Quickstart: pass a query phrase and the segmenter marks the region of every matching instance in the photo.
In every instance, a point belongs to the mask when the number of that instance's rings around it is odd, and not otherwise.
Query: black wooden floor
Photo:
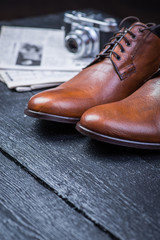
[[[24,109],[30,97],[37,92],[18,93],[8,90],[4,84],[0,82],[0,240],[19,240],[23,239],[46,240],[73,240],[77,239],[82,240],[158,240],[160,239],[160,152],[156,151],[142,150],[138,150],[114,146],[94,141],[78,133],[72,125],[62,124],[38,120],[24,116]],[[54,15],[49,17],[15,21],[11,24],[34,26],[50,26],[54,23],[58,27],[60,16]]]

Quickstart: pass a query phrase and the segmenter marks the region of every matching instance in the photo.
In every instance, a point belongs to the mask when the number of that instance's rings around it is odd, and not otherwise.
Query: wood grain
[[[152,239],[156,240],[160,240],[160,206],[159,202],[160,196],[159,190],[160,180],[160,152],[129,149],[110,145],[94,141],[82,136],[75,130],[73,126],[38,120],[23,116],[24,109],[29,99],[35,92],[24,93],[20,94],[9,90],[2,84],[0,84],[0,148],[11,156],[13,160],[24,166],[29,173],[33,175],[53,189],[62,200],[75,207],[75,211],[79,212],[104,231],[108,231],[117,238],[125,240],[148,240]],[[33,25],[38,26],[49,26],[51,18],[54,28],[60,20],[57,14],[54,20],[54,14],[48,21],[47,18],[38,18],[33,20]],[[32,19],[19,21],[20,25],[27,25],[32,23]],[[18,21],[12,23],[18,25]]]
[[[98,240],[96,239],[111,240],[109,236],[97,228],[94,224],[70,207],[54,193],[39,183],[31,176],[13,162],[6,158],[0,152],[0,240],[19,240],[23,239],[46,240],[64,239],[68,240],[79,239],[91,239]]]
[[[21,94],[7,90],[5,86],[1,84],[1,91],[0,102],[1,106],[0,121],[1,148],[14,158],[21,164],[56,191],[59,196],[71,203],[91,220],[121,239],[155,239],[159,240],[160,234],[160,216],[159,201],[160,165],[158,160],[156,166],[150,162],[145,161],[145,153],[142,159],[143,152],[126,148],[122,148],[96,142],[84,137],[77,132],[73,126],[44,121],[39,121],[36,119],[24,117],[23,112],[25,106],[30,97],[33,93],[25,93]],[[147,151],[147,156],[152,157],[153,152]],[[158,152],[156,156],[160,156]]]

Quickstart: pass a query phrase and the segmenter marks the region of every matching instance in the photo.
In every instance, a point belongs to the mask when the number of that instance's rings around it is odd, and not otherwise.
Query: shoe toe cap
[[[50,106],[51,102],[52,101],[54,100],[51,99],[51,95],[46,91],[44,91],[42,92],[37,94],[31,97],[28,103],[28,109],[33,110],[31,111],[42,112],[47,112],[47,106]]]
[[[90,130],[94,131],[98,133],[104,133],[105,130],[105,133],[107,128],[109,128],[105,125],[109,124],[107,117],[108,116],[104,116],[104,109],[103,105],[99,106],[98,106],[91,108],[84,113],[81,118],[80,123],[82,126]],[[106,113],[106,108],[105,111]]]
[[[64,89],[55,89],[48,91],[44,91],[40,93],[35,95],[29,100],[28,105],[28,109],[33,111],[45,113],[53,115],[55,115],[67,117],[81,117],[81,116],[85,110],[89,108],[93,103],[92,102],[92,98],[82,97],[80,95],[78,90],[76,91],[71,91]]]
[[[107,136],[118,139],[124,139],[133,141],[144,142],[159,142],[159,136],[158,132],[157,125],[154,118],[150,116],[150,111],[141,111],[137,106],[139,105],[133,105],[124,101],[120,101],[122,102],[108,104],[106,105],[101,105],[90,109],[83,114],[81,118],[80,124],[84,127],[94,132]]]
[[[86,128],[94,132],[111,137],[116,138],[125,138],[125,139],[129,138],[132,134],[136,134],[138,130],[138,126],[135,123],[132,118],[124,109],[121,105],[120,103],[112,103],[110,104],[100,105],[92,108],[85,112],[82,116],[80,122],[81,125]]]

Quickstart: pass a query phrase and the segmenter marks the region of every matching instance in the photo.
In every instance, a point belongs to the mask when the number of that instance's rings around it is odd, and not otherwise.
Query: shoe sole
[[[55,115],[39,112],[33,111],[27,108],[24,110],[24,114],[26,114],[28,116],[41,119],[43,120],[47,120],[51,121],[64,123],[75,124],[81,119],[79,118],[77,118],[67,117]]]
[[[158,148],[160,151],[160,143],[153,143],[143,142],[133,141],[122,139],[112,137],[95,132],[84,127],[79,123],[76,124],[76,129],[81,133],[84,135],[85,135],[99,141],[104,142],[111,144],[123,146],[128,147],[134,148],[147,149],[157,150]]]

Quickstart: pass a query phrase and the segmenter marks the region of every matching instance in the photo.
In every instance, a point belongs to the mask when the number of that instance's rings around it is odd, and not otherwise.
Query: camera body
[[[103,47],[105,43],[107,43],[109,39],[118,28],[118,24],[114,18],[104,18],[101,13],[97,14],[88,14],[80,12],[74,11],[70,12],[66,12],[64,15],[65,38],[65,45],[68,50],[69,51],[74,54],[74,56],[78,58],[83,57],[95,57],[100,51]]]

